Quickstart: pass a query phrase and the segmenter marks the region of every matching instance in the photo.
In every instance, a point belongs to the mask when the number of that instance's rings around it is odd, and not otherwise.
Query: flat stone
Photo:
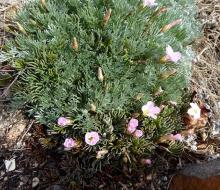
[[[214,160],[207,163],[197,164],[190,164],[185,168],[173,177],[170,183],[169,190],[220,190],[220,160]]]
[[[5,148],[17,148],[17,141],[23,134],[28,124],[28,120],[25,119],[23,115],[20,111],[14,111],[16,112],[6,113],[6,112],[1,114],[0,121],[0,148],[4,147]]]

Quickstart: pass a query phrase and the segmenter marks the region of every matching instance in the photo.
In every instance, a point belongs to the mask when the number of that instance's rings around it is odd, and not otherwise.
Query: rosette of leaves
[[[183,90],[187,85],[190,74],[190,62],[192,58],[192,53],[189,45],[194,39],[199,29],[194,17],[195,0],[164,0],[158,1],[158,6],[153,8],[143,7],[143,2],[136,0],[49,0],[45,1],[33,1],[24,7],[17,17],[18,30],[15,34],[15,40],[8,42],[4,52],[9,52],[12,48],[18,53],[10,59],[12,65],[23,72],[14,89],[13,105],[23,107],[39,122],[48,126],[53,130],[61,132],[64,137],[74,137],[82,141],[86,132],[97,131],[101,137],[101,141],[94,147],[82,146],[94,152],[103,149],[108,149],[108,158],[127,155],[135,159],[149,154],[154,150],[157,139],[161,136],[181,128],[179,109],[168,106],[155,121],[148,118],[142,119],[141,124],[145,136],[137,140],[125,132],[128,119],[135,113],[141,114],[141,106],[148,101],[154,101],[159,105],[171,101],[182,102]],[[177,63],[168,62],[162,64],[161,59],[166,53],[166,48],[169,44],[175,50],[182,53],[182,59]],[[61,116],[69,117],[74,120],[74,125],[63,128],[57,126],[57,119]],[[162,33],[162,28],[177,19],[182,19],[182,23]],[[155,93],[162,88],[163,92]]]

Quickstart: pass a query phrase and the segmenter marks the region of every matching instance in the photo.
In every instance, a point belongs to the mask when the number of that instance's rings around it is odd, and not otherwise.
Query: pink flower
[[[143,0],[143,7],[147,7],[146,6],[150,8],[152,8],[158,5],[158,3],[155,3],[155,0]]]
[[[64,117],[61,117],[59,118],[57,123],[59,124],[57,125],[63,126],[70,125],[74,122],[73,121],[69,119]]]
[[[151,159],[141,159],[141,163],[144,165],[151,165],[152,163]]]
[[[146,105],[142,106],[142,111],[144,116],[146,116],[150,117],[154,119],[156,119],[158,114],[160,113],[161,109],[159,107],[155,106],[154,102],[149,101]]]
[[[92,146],[97,144],[97,143],[100,139],[100,137],[98,133],[96,132],[87,132],[85,136],[85,141],[87,144]]]
[[[166,59],[168,60],[176,63],[177,62],[181,59],[182,56],[180,52],[174,52],[171,46],[168,45],[166,48]]]
[[[180,134],[175,134],[177,135],[173,135],[173,138],[177,141],[182,141],[183,139],[182,135]]]
[[[170,137],[170,139],[178,141],[182,141],[183,139],[182,135],[181,134],[177,134],[175,135],[171,134]]]
[[[78,145],[77,141],[76,141],[71,138],[66,138],[64,144],[63,144],[65,148],[70,149],[78,146]]]
[[[128,133],[132,134],[132,132],[133,134],[136,129],[138,125],[138,120],[133,118],[129,121],[128,126],[127,130],[128,132]]]
[[[136,130],[133,135],[134,137],[139,138],[143,136],[143,131],[141,130]]]
[[[199,106],[195,103],[190,103],[191,108],[189,109],[188,109],[187,113],[191,116],[196,120],[200,118],[201,116],[201,110]]]

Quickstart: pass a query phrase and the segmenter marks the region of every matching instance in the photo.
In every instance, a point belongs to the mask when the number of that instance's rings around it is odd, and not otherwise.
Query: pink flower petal
[[[166,57],[168,60],[176,63],[177,62],[181,59],[182,56],[180,52],[174,52],[171,46],[168,45],[166,48]]]
[[[155,102],[150,101],[148,103],[147,101],[146,107],[149,109],[153,108],[155,104],[153,103]]]
[[[181,59],[182,56],[180,52],[176,52],[172,54],[174,55],[171,56],[171,60],[176,63],[177,62]]]
[[[166,54],[169,56],[173,54],[174,52],[171,46],[169,44],[166,48]]]
[[[154,119],[158,118],[157,117],[157,114],[159,114],[161,110],[159,107],[155,106],[154,102],[149,101],[146,105],[142,106],[143,115],[145,116],[152,117]]]
[[[155,106],[156,107],[154,107],[151,109],[151,113],[155,114],[159,114],[161,110],[160,108]]]
[[[64,127],[65,126],[70,125],[74,122],[73,121],[69,119],[64,117],[59,117],[61,118],[58,118],[57,124],[60,126]]]
[[[137,127],[138,125],[138,120],[133,118],[129,121],[128,125],[133,127]]]
[[[127,131],[130,135],[131,134],[135,132],[136,128],[137,127],[129,126],[128,125]]]
[[[63,144],[65,148],[73,148],[77,146],[77,142],[71,138],[66,138],[64,144]]]
[[[182,141],[183,139],[182,135],[180,134],[175,134],[177,135],[173,135],[173,138],[178,141]]]

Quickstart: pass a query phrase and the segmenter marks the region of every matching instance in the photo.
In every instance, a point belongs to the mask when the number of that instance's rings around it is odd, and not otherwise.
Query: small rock
[[[5,175],[5,172],[3,171],[1,171],[0,174],[1,177]]]
[[[27,183],[29,179],[28,176],[20,176],[20,179],[24,185],[25,184]]]
[[[15,159],[9,159],[11,160],[6,160],[4,161],[5,165],[6,171],[7,172],[15,170],[16,166]]]
[[[197,164],[190,164],[176,175],[172,178],[170,185],[169,190],[220,190],[220,160],[214,160],[207,163]]]
[[[162,181],[167,181],[168,180],[167,176],[164,176],[162,179]]]
[[[146,179],[149,181],[151,181],[153,179],[152,174],[148,174],[150,175],[147,175]]]
[[[63,188],[59,185],[54,185],[49,188],[46,190],[63,190]]]
[[[32,188],[34,188],[38,185],[40,181],[39,178],[35,177],[32,179]]]

